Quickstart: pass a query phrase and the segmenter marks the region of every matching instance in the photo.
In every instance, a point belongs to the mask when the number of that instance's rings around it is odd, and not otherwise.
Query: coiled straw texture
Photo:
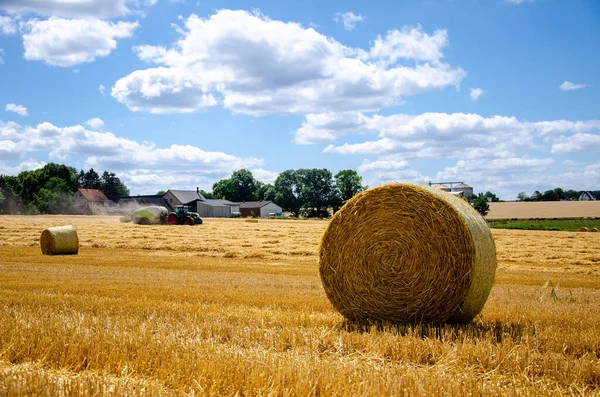
[[[379,320],[407,323],[469,322],[481,311],[489,295],[494,280],[496,265],[495,247],[489,228],[483,219],[467,202],[450,194],[421,185],[404,183],[382,185],[361,193],[350,200],[334,216],[324,234],[319,248],[320,274],[327,296],[337,310],[352,321]]]
[[[79,246],[79,242],[77,233],[73,226],[60,226],[48,228],[41,233],[40,243],[41,249],[44,255],[74,255],[78,254]]]

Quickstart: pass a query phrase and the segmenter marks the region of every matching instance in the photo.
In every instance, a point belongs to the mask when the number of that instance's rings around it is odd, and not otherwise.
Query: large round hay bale
[[[320,274],[327,296],[337,310],[350,320],[382,320],[407,323],[421,322],[434,323],[470,321],[481,311],[488,297],[494,281],[496,265],[496,253],[492,235],[484,219],[465,201],[448,193],[415,184],[386,184],[366,191],[351,199],[333,217],[323,236],[319,249]]]
[[[594,227],[593,227],[588,231],[593,232],[598,232],[599,230],[598,228]]]
[[[41,250],[44,255],[74,255],[78,254],[79,246],[79,242],[77,233],[73,226],[66,226],[52,227],[47,229],[42,232],[40,240]]]
[[[581,227],[577,230],[580,232],[587,232],[589,231],[587,227]]]

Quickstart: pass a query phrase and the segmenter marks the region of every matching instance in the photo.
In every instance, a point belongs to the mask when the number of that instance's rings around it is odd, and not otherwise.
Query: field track
[[[600,201],[562,201],[560,202],[494,202],[490,203],[490,210],[485,219],[507,219],[516,218],[520,219],[539,218],[568,218],[591,217],[600,217]]]
[[[495,285],[483,313],[470,325],[434,327],[410,326],[366,326],[346,323],[327,301],[319,279],[316,250],[327,221],[294,221],[260,220],[257,224],[238,219],[207,219],[202,226],[146,226],[118,223],[118,217],[0,216],[0,396],[41,395],[272,395],[277,396],[354,395],[594,395],[600,393],[600,233],[540,232],[514,230],[493,230],[499,264]],[[71,224],[77,228],[81,244],[80,255],[65,257],[41,256],[38,239],[44,227]]]

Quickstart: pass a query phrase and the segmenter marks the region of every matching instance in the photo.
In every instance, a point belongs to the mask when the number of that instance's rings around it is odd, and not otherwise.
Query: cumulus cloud
[[[92,118],[84,123],[93,129],[97,130],[102,128],[104,125],[104,123],[102,119],[98,118]]]
[[[105,86],[104,86],[101,84],[98,88],[99,93],[104,96],[105,94]]]
[[[379,35],[368,52],[359,51],[360,56],[364,59],[379,60],[383,59],[393,64],[400,59],[413,59],[419,61],[437,61],[443,57],[442,49],[448,45],[448,38],[447,31],[442,29],[434,31],[432,35],[423,32],[420,26],[414,27],[405,27],[400,30],[391,30],[383,37]]]
[[[127,6],[128,3],[136,8],[154,4],[155,0],[149,1],[129,0],[44,0],[0,0],[0,10],[13,14],[24,14],[31,13],[44,16],[55,16],[71,18],[110,18],[123,16],[134,11]]]
[[[446,43],[446,33],[438,30],[432,35],[422,32],[420,27],[388,32],[386,38],[379,38],[370,49],[364,50],[347,47],[333,39],[298,24],[272,20],[260,14],[243,11],[221,10],[207,18],[191,15],[178,30],[182,37],[170,47],[145,45],[134,48],[139,58],[155,67],[136,71],[116,82],[112,88],[112,96],[132,110],[165,113],[198,112],[220,104],[233,112],[257,115],[314,113],[318,111],[373,110],[397,104],[402,97],[458,85],[465,75],[464,71],[441,62],[441,49]],[[411,67],[396,63],[401,57],[416,61]]]
[[[472,101],[476,101],[478,100],[480,96],[484,94],[484,91],[480,88],[471,88],[470,91],[470,97]]]
[[[271,171],[260,168],[256,168],[254,169],[249,169],[252,173],[254,178],[260,181],[265,183],[274,184],[274,183],[277,178],[279,174],[279,172]]]
[[[402,180],[424,182],[432,179],[420,169],[414,167],[413,163],[423,164],[423,160],[434,159],[441,163],[456,162],[433,174],[435,180],[463,180],[482,190],[493,190],[505,195],[507,199],[514,198],[519,191],[541,189],[557,186],[552,177],[562,181],[565,188],[580,188],[583,184],[583,174],[600,184],[600,176],[596,170],[587,167],[582,172],[583,164],[570,159],[562,164],[571,167],[569,173],[557,171],[556,162],[551,154],[589,153],[600,152],[600,120],[577,121],[561,120],[531,122],[505,116],[494,116],[486,117],[476,114],[454,113],[426,113],[418,115],[396,114],[385,116],[375,114],[371,116],[352,112],[343,114],[315,114],[307,115],[303,124],[295,133],[297,143],[312,143],[332,141],[354,134],[369,136],[361,141],[355,136],[345,143],[327,145],[323,152],[333,154],[366,156],[358,170],[365,173],[365,180],[371,185],[383,182]],[[426,163],[428,169],[435,163]],[[584,182],[588,186],[592,183],[588,180]]]
[[[74,20],[53,17],[47,20],[41,20],[33,19],[22,23],[24,51],[24,55],[27,60],[38,60],[52,66],[68,67],[93,61],[98,57],[108,56],[117,46],[117,39],[131,37],[135,29],[139,26],[138,22],[121,22],[115,23],[98,20],[88,20],[78,19]]]
[[[557,153],[561,154],[566,153],[591,152],[600,152],[600,135],[596,134],[581,133],[577,133],[570,136],[561,136],[553,141],[551,149],[552,153]]]
[[[352,12],[347,12],[343,13],[336,13],[333,20],[337,23],[342,23],[345,30],[354,30],[357,23],[363,21],[364,17],[360,14],[356,15]]]
[[[12,18],[5,16],[0,15],[0,33],[3,34],[8,35],[13,34],[17,32],[17,27]]]
[[[60,161],[79,156],[85,158],[84,168],[107,169],[118,173],[133,191],[152,193],[163,187],[180,188],[193,188],[200,185],[209,188],[212,182],[228,176],[234,171],[241,168],[260,169],[265,176],[269,172],[261,169],[265,161],[260,158],[240,158],[228,153],[207,151],[192,145],[172,145],[168,147],[159,147],[149,142],[140,142],[117,136],[110,132],[100,132],[87,129],[81,125],[62,127],[46,122],[33,126],[22,126],[13,122],[6,123],[0,122],[0,156],[4,162],[4,167],[11,166],[5,162],[20,162],[30,153],[46,153],[48,161]]]
[[[568,91],[580,89],[584,88],[589,87],[589,84],[575,84],[568,81],[564,81],[559,87],[562,91]]]
[[[15,113],[21,116],[26,117],[28,116],[27,108],[21,105],[13,104],[15,103],[10,103],[5,106],[5,111]]]

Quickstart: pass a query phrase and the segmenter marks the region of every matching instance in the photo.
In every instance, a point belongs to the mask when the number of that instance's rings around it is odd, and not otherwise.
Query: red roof
[[[77,190],[87,199],[87,200],[92,202],[109,201],[102,191],[101,191],[97,189],[85,189],[81,188]]]

